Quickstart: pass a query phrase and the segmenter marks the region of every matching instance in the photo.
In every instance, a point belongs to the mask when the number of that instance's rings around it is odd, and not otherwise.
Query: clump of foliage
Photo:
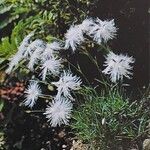
[[[64,25],[72,23],[72,19],[75,22],[79,21],[86,17],[86,16],[90,14],[90,11],[93,5],[93,8],[96,1],[96,0],[93,1],[89,0],[82,1],[82,0],[73,1],[67,0],[63,1],[57,0],[50,0],[52,1],[46,0],[19,0],[2,0],[0,3],[0,18],[5,18],[0,24],[0,29],[4,29],[3,28],[8,26],[10,23],[14,22],[18,22],[18,20],[25,20],[31,18],[32,18],[32,22],[37,21],[42,29],[46,24],[50,24],[52,20],[53,26],[54,24],[56,29],[57,27],[57,33],[60,33],[64,26]],[[76,9],[77,7],[81,9]],[[67,8],[65,9],[62,8]]]
[[[78,22],[82,20],[87,16],[90,15],[90,11],[94,6],[97,0],[93,1],[89,0],[83,1],[78,0],[73,2],[69,0],[64,1],[54,0],[51,1],[47,0],[34,0],[36,1],[30,0],[2,0],[0,3],[0,19],[2,20],[0,23],[0,30],[3,31],[4,29],[11,30],[10,24],[14,24],[14,27],[10,33],[11,35],[1,35],[7,37],[2,38],[0,44],[0,58],[3,59],[0,63],[1,65],[4,59],[5,60],[6,60],[16,52],[18,45],[23,39],[24,33],[29,33],[30,31],[34,31],[38,34],[38,38],[41,38],[47,41],[51,41],[53,38],[52,34],[53,35],[58,38],[64,34],[65,30],[70,24]],[[76,9],[76,7],[78,7],[81,9]],[[62,8],[66,8],[65,10]]]
[[[10,37],[8,36],[1,39],[0,44],[0,69],[1,71],[5,69],[7,67],[7,63],[9,58],[16,53],[17,49],[19,46],[19,45],[23,39],[24,35],[25,37],[26,31],[26,24],[21,21],[15,26],[15,27],[12,31],[12,35],[11,33]]]
[[[0,57],[1,57],[5,58],[4,57],[7,59],[13,54],[16,52],[17,48],[23,39],[24,35],[25,37],[25,32],[24,27],[25,29],[25,24],[23,22],[19,22],[18,25],[16,25],[12,32],[12,33],[10,37],[11,38],[7,37],[2,38],[2,40],[0,44]]]
[[[93,88],[89,88],[85,87],[82,91],[81,93],[82,97],[85,101],[85,103],[78,107],[76,111],[74,111],[73,116],[74,121],[72,122],[72,126],[74,130],[75,129],[77,137],[90,144],[96,149],[105,150],[105,149],[110,150],[114,149],[117,150],[121,147],[123,148],[132,146],[128,143],[133,140],[133,141],[137,139],[137,138],[145,133],[145,130],[148,123],[149,113],[148,106],[147,108],[143,107],[145,102],[138,103],[136,102],[130,103],[128,99],[124,98],[122,93],[118,92],[117,88],[110,89],[106,92],[100,92],[102,93],[96,92]]]

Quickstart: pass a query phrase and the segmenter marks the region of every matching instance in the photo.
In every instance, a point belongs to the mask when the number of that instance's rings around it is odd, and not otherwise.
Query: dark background
[[[112,49],[119,52],[128,53],[129,55],[133,55],[136,60],[134,68],[134,74],[133,79],[131,84],[133,87],[137,87],[148,86],[150,76],[149,71],[149,22],[148,3],[149,5],[148,0],[110,0],[103,0],[99,1],[96,9],[92,15],[97,16],[103,19],[110,18],[114,18],[117,26],[119,28],[118,33],[117,39],[112,42]]]

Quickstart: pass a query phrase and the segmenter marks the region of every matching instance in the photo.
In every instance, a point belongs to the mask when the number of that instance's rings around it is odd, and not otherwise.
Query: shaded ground
[[[25,113],[22,109],[17,107],[13,104],[10,111],[7,111],[7,114],[13,111],[11,119],[7,124],[5,123],[6,127],[5,125],[4,131],[6,136],[6,146],[8,150],[60,150],[64,148],[65,146],[65,150],[69,150],[71,147],[71,141],[72,133],[70,133],[70,129],[65,127],[65,129],[63,126],[59,128],[52,128],[48,125],[47,121],[44,116],[40,113]],[[9,108],[9,107],[10,106],[6,107]]]

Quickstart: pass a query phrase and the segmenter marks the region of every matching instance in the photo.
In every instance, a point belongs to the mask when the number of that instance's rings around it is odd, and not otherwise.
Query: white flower
[[[36,83],[38,82],[31,82],[29,86],[28,85],[28,89],[26,89],[24,93],[27,94],[25,96],[26,100],[25,98],[24,103],[25,106],[30,106],[28,107],[32,108],[36,102],[38,98],[41,93],[41,90],[38,84]]]
[[[5,72],[9,74],[12,70],[19,62],[22,58],[22,57],[21,53],[17,53],[12,57],[10,59],[9,66],[6,70]]]
[[[6,73],[10,73],[15,66],[23,59],[23,55],[27,48],[28,47],[30,38],[34,35],[32,31],[31,33],[24,38],[20,45],[18,49],[18,51],[14,56],[10,58],[9,66],[6,71]]]
[[[83,32],[88,33],[92,30],[91,29],[95,26],[95,23],[93,19],[91,18],[87,19],[86,19],[82,22],[83,23],[79,25],[80,28]]]
[[[61,61],[62,63],[61,59],[57,59],[53,57],[51,58],[50,58],[43,60],[41,68],[42,69],[41,76],[42,74],[42,79],[45,80],[47,74],[50,74],[51,76],[51,74],[55,76],[59,74],[60,72],[61,66],[62,68]]]
[[[64,71],[60,78],[58,82],[52,82],[52,84],[54,84],[57,88],[58,93],[57,93],[56,97],[57,99],[61,99],[62,96],[66,98],[68,98],[72,100],[73,100],[73,96],[72,98],[71,93],[72,91],[80,89],[80,86],[82,82],[81,81],[79,77],[75,76],[73,76],[71,72],[66,72]]]
[[[65,49],[68,49],[70,46],[72,48],[73,52],[75,51],[77,46],[81,44],[84,40],[83,32],[82,32],[81,28],[77,25],[75,26],[71,26],[70,28],[65,35],[66,40],[65,43]]]
[[[99,19],[97,19],[96,22],[95,26],[93,27],[89,34],[91,36],[92,36],[97,43],[101,44],[102,41],[106,42],[111,39],[113,39],[116,35],[117,28],[115,26],[114,20],[106,21],[108,20],[103,21]]]
[[[131,71],[133,67],[130,65],[135,62],[134,61],[133,57],[129,57],[126,55],[121,55],[123,54],[117,55],[112,52],[111,52],[107,55],[106,60],[104,66],[106,66],[106,68],[102,71],[105,75],[106,74],[110,75],[111,81],[114,82],[115,82],[120,79],[122,80],[124,75],[125,77],[130,78],[132,78],[129,76],[133,74],[129,71]]]
[[[61,124],[65,124],[67,125],[71,116],[72,109],[73,105],[72,105],[71,101],[68,100],[64,98],[62,98],[58,100],[55,99],[50,103],[46,109],[46,112],[44,113],[46,116],[46,117],[50,123],[52,127],[56,127],[58,125],[60,126]]]
[[[48,42],[46,45],[46,47],[42,55],[43,58],[47,58],[54,57],[54,55],[58,53],[58,50],[62,49],[61,48],[60,44],[57,42],[53,42],[49,44]]]
[[[41,55],[44,50],[45,49],[41,47],[37,47],[35,51],[31,54],[30,60],[28,64],[28,67],[32,72],[34,68],[34,65],[38,63],[38,61],[41,57]]]
[[[32,32],[26,36],[21,43],[18,49],[18,52],[22,54],[23,55],[27,49],[28,45],[29,47],[31,37],[34,35],[34,32]]]
[[[59,50],[63,47],[60,46],[60,43],[59,43],[55,41],[49,44],[49,48],[53,49],[54,50]]]
[[[42,40],[38,39],[37,39],[31,43],[27,48],[27,49],[24,54],[25,59],[26,58],[29,58],[32,54],[38,47],[45,48],[45,44]]]

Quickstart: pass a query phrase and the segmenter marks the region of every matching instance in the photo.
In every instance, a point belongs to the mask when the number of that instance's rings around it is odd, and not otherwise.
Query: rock
[[[150,150],[150,139],[145,139],[143,143],[143,150]]]
[[[62,147],[64,150],[67,146],[66,145],[62,145]]]
[[[73,140],[73,145],[71,149],[69,150],[88,150],[88,146],[85,144],[83,144],[81,140],[76,140],[78,141]]]

